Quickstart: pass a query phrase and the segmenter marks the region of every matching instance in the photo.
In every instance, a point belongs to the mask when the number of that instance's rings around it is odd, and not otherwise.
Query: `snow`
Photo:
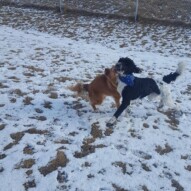
[[[4,169],[0,174],[0,190],[15,191],[25,190],[23,184],[29,181],[35,180],[36,186],[28,190],[49,191],[57,190],[100,191],[111,191],[119,188],[132,191],[143,190],[143,186],[152,191],[164,190],[172,191],[176,189],[173,185],[174,179],[187,191],[191,190],[191,172],[185,168],[191,165],[191,117],[190,106],[191,94],[189,77],[191,72],[190,58],[187,53],[181,52],[181,56],[169,54],[169,50],[163,54],[153,50],[149,51],[131,48],[130,46],[119,48],[114,42],[106,45],[99,42],[87,42],[82,39],[74,39],[37,31],[33,29],[21,30],[5,26],[0,26],[0,124],[6,124],[5,128],[0,131],[0,155],[6,154],[5,158],[0,159],[0,168]],[[130,112],[127,116],[123,114],[109,136],[105,134],[107,130],[106,123],[114,113],[116,109],[112,107],[113,100],[108,97],[100,107],[98,112],[93,111],[88,101],[77,97],[67,87],[80,81],[89,82],[106,67],[111,67],[121,57],[131,57],[144,71],[138,76],[145,77],[151,75],[155,80],[160,80],[164,74],[175,71],[179,62],[186,62],[186,69],[183,75],[175,82],[170,85],[172,96],[178,108],[177,113],[171,113],[167,115],[166,111],[157,111],[158,102],[145,99],[132,103]],[[69,161],[65,167],[60,167],[45,176],[38,171],[42,166],[46,166],[51,160],[55,158],[58,150],[63,151]],[[95,151],[80,158],[74,154],[81,152],[81,147],[89,138],[93,142],[88,145],[95,146]],[[4,149],[8,144],[14,142],[10,135],[19,132],[24,132],[24,136],[14,145],[8,149]],[[35,164],[30,168],[15,168],[19,163],[27,159],[35,159]],[[161,154],[156,151],[157,146],[164,148],[166,144],[172,148],[172,152]],[[92,127],[97,126],[102,132],[102,136],[92,138]],[[49,131],[42,134],[25,132],[32,128]],[[58,171],[65,172],[64,182],[57,181]],[[34,149],[33,154],[25,154],[23,150],[27,145]],[[52,99],[49,95],[54,92],[58,97]],[[32,99],[28,105],[24,100],[28,97]],[[67,140],[68,144],[56,143],[62,140]],[[26,171],[31,169],[32,173],[27,176]],[[146,37],[148,47],[152,45]],[[168,43],[176,46],[176,42],[172,41]],[[48,102],[51,108],[45,107]],[[62,77],[66,79],[63,81],[58,79]],[[39,120],[43,116],[45,120]]]

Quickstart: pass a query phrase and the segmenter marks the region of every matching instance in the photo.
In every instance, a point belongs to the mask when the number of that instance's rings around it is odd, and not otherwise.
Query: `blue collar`
[[[130,75],[123,76],[119,76],[120,81],[121,81],[127,85],[128,86],[133,86],[134,85],[134,81],[135,77],[134,78],[133,74],[128,74]]]

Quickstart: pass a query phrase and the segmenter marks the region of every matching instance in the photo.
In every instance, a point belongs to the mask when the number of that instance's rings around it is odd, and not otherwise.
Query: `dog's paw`
[[[107,127],[112,128],[117,122],[117,121],[116,117],[113,116],[106,124]]]

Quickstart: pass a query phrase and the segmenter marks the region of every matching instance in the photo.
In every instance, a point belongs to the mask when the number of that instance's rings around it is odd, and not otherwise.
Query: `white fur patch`
[[[186,65],[184,62],[180,62],[178,65],[178,67],[176,71],[177,73],[181,75],[185,69]]]
[[[148,95],[148,100],[151,101],[155,100],[159,97],[161,96],[155,93],[150,93],[152,94]]]
[[[172,98],[170,89],[168,85],[166,84],[160,84],[159,87],[161,92],[160,96],[161,96],[160,104],[159,107],[162,107],[167,106],[171,108],[174,108],[175,106],[175,105]]]
[[[118,83],[117,90],[120,94],[121,96],[122,94],[122,92],[124,88],[126,85],[125,83],[121,82],[121,79],[120,81],[118,77]]]

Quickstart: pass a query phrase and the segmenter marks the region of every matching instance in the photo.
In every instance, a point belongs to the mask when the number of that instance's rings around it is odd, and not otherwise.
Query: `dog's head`
[[[128,75],[129,74],[136,73],[140,73],[143,71],[138,67],[137,67],[133,61],[134,60],[129,59],[131,58],[125,57],[127,58],[120,58],[115,66],[115,69],[117,73]]]
[[[111,67],[113,68],[106,68],[104,74],[105,72],[105,74],[111,81],[116,82],[117,78],[117,74],[115,68],[116,67]]]

